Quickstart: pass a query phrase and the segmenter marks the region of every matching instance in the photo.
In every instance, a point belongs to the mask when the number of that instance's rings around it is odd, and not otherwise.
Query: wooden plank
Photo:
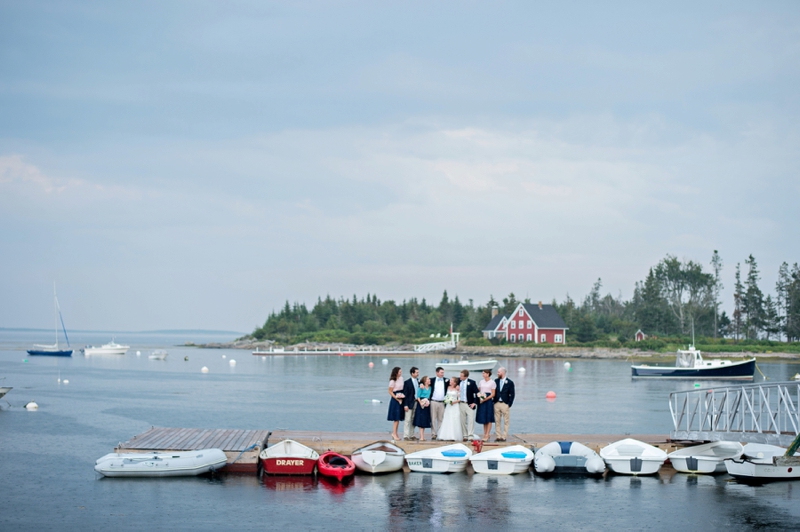
[[[163,436],[163,428],[157,428],[152,430],[143,438],[136,441],[135,446],[138,448],[149,448],[155,443],[159,441]]]
[[[208,442],[207,441],[207,446],[211,448],[219,448],[219,444],[227,437],[229,433],[229,429],[217,429],[210,438]]]
[[[243,430],[241,435],[232,442],[231,441],[230,448],[232,450],[241,451],[248,447],[248,443],[247,443],[252,436],[253,430]]]
[[[173,443],[175,449],[180,450],[192,450],[187,447],[187,443],[196,433],[197,429],[184,429],[181,436],[178,440]]]
[[[159,447],[167,449],[175,449],[174,443],[184,434],[185,429],[171,429],[163,435],[164,436],[159,443]]]
[[[178,450],[183,449],[185,442],[191,434],[193,429],[181,429],[175,436],[172,440],[168,442],[170,448]]]
[[[184,446],[188,449],[192,450],[198,448],[200,448],[197,444],[202,438],[205,431],[202,429],[192,429],[194,432],[192,436],[188,440],[184,442]]]
[[[154,439],[160,431],[162,429],[153,427],[144,433],[140,435],[135,436],[125,444],[129,444],[132,446],[137,447],[144,444],[145,445],[150,441]]]
[[[242,430],[231,430],[229,434],[220,444],[219,448],[223,450],[229,450],[233,451],[235,448],[231,448],[230,444],[241,436]]]

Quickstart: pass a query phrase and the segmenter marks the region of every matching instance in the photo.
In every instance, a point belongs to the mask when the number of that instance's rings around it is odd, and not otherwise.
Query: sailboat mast
[[[58,324],[58,308],[56,292],[56,284],[54,280],[54,322],[55,344],[57,350],[58,348],[58,334],[57,330]]]

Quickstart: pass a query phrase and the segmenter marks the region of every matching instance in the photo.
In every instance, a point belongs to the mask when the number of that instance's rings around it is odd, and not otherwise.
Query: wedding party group
[[[510,411],[515,395],[514,383],[506,377],[506,370],[502,367],[497,370],[498,378],[492,379],[492,370],[484,370],[482,380],[478,383],[469,378],[469,370],[463,369],[458,377],[444,378],[444,368],[437,367],[433,379],[427,376],[419,377],[419,369],[415,367],[410,368],[410,377],[404,381],[401,367],[394,367],[391,373],[388,390],[391,397],[387,419],[393,422],[392,439],[401,440],[398,431],[400,421],[404,422],[403,439],[425,441],[425,429],[431,429],[431,440],[444,441],[466,441],[481,438],[474,433],[476,423],[483,425],[483,441],[489,441],[493,424],[495,424],[495,441],[506,441],[509,433]],[[419,428],[419,438],[414,434]]]

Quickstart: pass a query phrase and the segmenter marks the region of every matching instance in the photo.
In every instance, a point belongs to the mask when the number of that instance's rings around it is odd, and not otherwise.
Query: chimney
[[[491,314],[492,318],[493,318],[498,315],[499,311],[497,306],[493,306],[492,309]]]
[[[539,301],[538,304],[539,309],[541,310],[542,308],[542,301]]]

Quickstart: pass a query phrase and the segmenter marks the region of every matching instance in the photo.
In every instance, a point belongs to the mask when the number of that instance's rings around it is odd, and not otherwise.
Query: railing
[[[766,443],[783,446],[788,446],[800,432],[800,382],[779,382],[766,384],[753,384],[690,390],[670,393],[669,400],[674,429],[670,434],[671,440],[704,441],[732,441]]]
[[[460,334],[456,332],[450,335],[450,340],[446,341],[414,345],[414,351],[418,353],[423,353],[440,350],[453,349],[457,346],[459,340]]]

